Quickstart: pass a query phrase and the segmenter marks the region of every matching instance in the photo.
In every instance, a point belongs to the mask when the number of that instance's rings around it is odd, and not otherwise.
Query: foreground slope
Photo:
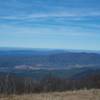
[[[100,90],[93,89],[91,90],[83,90],[75,91],[61,92],[47,93],[33,94],[22,95],[18,95],[4,96],[0,96],[0,100],[100,100]]]

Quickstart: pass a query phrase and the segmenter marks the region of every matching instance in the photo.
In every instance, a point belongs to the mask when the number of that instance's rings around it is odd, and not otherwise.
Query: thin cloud
[[[91,12],[85,13],[85,14],[81,12],[80,13],[76,13],[70,12],[72,13],[66,12],[57,12],[59,13],[54,12],[56,13],[51,13],[45,14],[47,13],[34,14],[24,15],[26,14],[19,16],[21,15],[17,16],[15,15],[14,17],[13,15],[7,16],[0,16],[0,19],[4,19],[15,20],[26,20],[35,19],[42,18],[40,19],[49,18],[63,18],[63,17],[67,19],[68,17],[68,19],[79,20],[83,19],[85,17],[99,17],[100,16],[100,12]]]

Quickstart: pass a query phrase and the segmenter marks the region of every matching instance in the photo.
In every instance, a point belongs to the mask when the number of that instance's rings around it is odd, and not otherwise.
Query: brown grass
[[[30,94],[18,95],[13,95],[5,96],[1,95],[0,98],[0,100],[100,100],[100,90],[96,89],[93,89],[89,90],[81,90],[75,91],[61,92],[47,93],[34,94]]]

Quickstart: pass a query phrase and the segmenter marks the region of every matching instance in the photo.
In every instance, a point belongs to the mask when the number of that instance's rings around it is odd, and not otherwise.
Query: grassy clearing
[[[0,100],[100,100],[100,90],[96,89],[93,89],[89,90],[81,90],[75,91],[61,92],[47,93],[34,94],[30,94],[18,95],[14,95],[6,96],[2,95],[0,96]]]

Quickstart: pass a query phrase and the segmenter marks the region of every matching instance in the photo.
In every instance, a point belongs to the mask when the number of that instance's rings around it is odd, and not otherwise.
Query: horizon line
[[[27,50],[58,50],[69,51],[67,50],[74,51],[91,51],[92,52],[93,51],[100,52],[100,50],[86,49],[79,49],[78,47],[78,49],[64,48],[44,48],[46,47],[41,48],[29,47],[1,47],[0,45],[0,50],[3,49],[1,50],[6,49],[12,50],[10,49],[17,50],[24,50],[22,49]]]

